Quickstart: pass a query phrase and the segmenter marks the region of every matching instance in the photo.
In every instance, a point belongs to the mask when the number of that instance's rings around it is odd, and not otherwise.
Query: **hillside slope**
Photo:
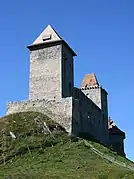
[[[7,116],[1,119],[0,120],[0,179],[7,178],[18,179],[34,179],[32,178],[41,179],[74,179],[78,178],[83,179],[121,179],[119,178],[134,179],[134,174],[133,170],[134,168],[134,164],[130,161],[117,155],[117,154],[113,152],[101,145],[90,141],[70,139],[65,130],[61,126],[42,114],[33,112],[29,112],[25,113],[19,113]],[[125,166],[130,166],[130,169],[129,169]],[[125,164],[124,168],[120,163],[121,164]],[[106,158],[107,155],[110,158]],[[115,160],[112,162],[111,162],[114,158]],[[114,162],[114,161],[118,161],[118,163]]]

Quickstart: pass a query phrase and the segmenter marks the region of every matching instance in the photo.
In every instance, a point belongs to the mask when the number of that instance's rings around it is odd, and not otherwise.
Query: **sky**
[[[134,160],[134,154],[133,150],[134,146],[133,140],[134,136],[134,119],[133,115],[134,109],[134,47],[134,0],[84,0],[69,0],[65,1],[61,0],[40,0],[36,1],[30,0],[25,0],[21,1],[15,0],[0,0],[0,79],[0,116],[4,115],[6,111],[6,104],[10,101],[18,101],[28,99],[29,67],[29,52],[26,47],[33,42],[36,38],[48,24],[51,24],[55,29],[77,54],[74,60],[75,86],[79,87],[85,74],[95,72],[100,84],[107,90],[108,94],[109,115],[122,130],[126,132],[125,151],[129,159]]]

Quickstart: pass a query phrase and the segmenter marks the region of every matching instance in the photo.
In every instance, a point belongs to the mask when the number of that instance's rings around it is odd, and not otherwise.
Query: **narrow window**
[[[69,83],[69,95],[71,95],[72,90],[72,86],[70,81]]]
[[[88,85],[86,83],[85,88],[86,90],[88,86]]]
[[[86,96],[89,97],[89,93],[87,93]]]

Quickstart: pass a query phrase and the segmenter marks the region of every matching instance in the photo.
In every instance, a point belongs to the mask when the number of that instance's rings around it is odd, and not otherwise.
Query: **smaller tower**
[[[92,74],[87,74],[85,75],[81,85],[81,89],[84,94],[90,99],[102,110],[103,120],[103,125],[107,130],[108,128],[108,111],[107,96],[108,92],[107,94],[106,90],[101,87],[100,86],[96,77],[94,73]]]
[[[82,92],[89,98],[102,110],[103,114],[108,121],[108,111],[107,98],[107,94],[106,90],[101,87],[100,86],[96,77],[94,73],[92,74],[86,74],[82,82],[81,87]]]

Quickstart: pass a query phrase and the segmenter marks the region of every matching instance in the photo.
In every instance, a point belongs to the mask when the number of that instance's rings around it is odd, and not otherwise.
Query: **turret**
[[[104,116],[108,121],[108,111],[107,98],[107,94],[106,90],[102,88],[99,84],[97,79],[94,73],[92,74],[87,74],[85,75],[81,85],[81,89],[85,95],[89,98],[101,109]]]
[[[81,89],[84,94],[90,99],[101,109],[102,113],[102,120],[100,124],[102,127],[102,134],[103,132],[105,133],[101,135],[105,135],[108,136],[108,112],[107,97],[107,93],[105,89],[104,89],[100,86],[98,81],[94,73],[92,74],[87,74],[85,75],[81,85]]]

